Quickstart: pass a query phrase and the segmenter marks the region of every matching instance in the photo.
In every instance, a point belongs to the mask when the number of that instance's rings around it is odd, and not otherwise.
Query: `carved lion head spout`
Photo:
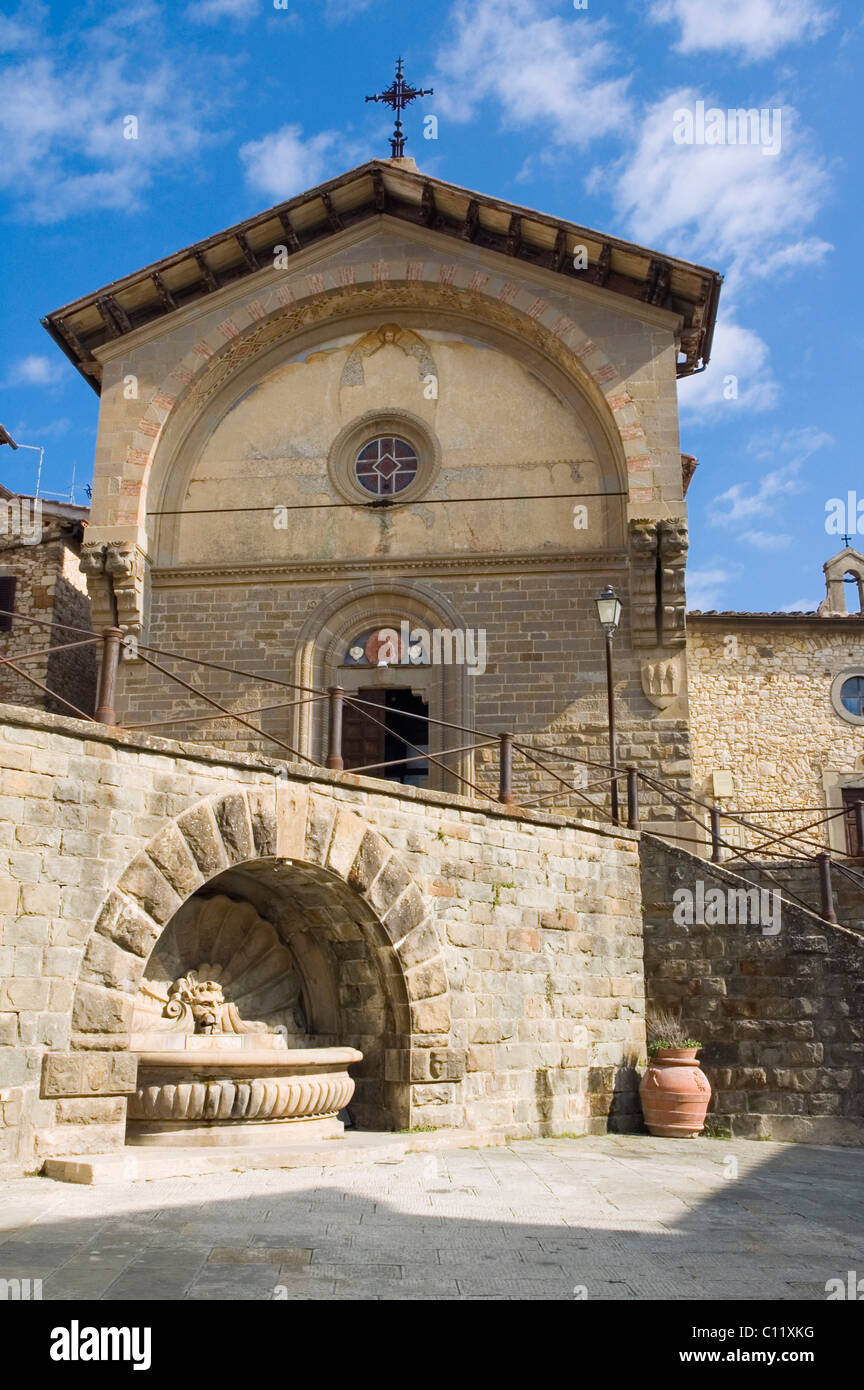
[[[176,979],[169,988],[168,999],[164,1012],[167,1017],[180,1018],[187,1012],[191,1014],[195,1034],[211,1034],[235,1030],[226,1026],[225,1012],[226,1004],[221,986],[214,980],[200,979],[197,971],[190,971],[187,975]]]
[[[190,970],[189,974],[185,974],[168,989],[168,1004],[164,1007],[169,1016],[176,1016],[171,1009],[172,1000],[191,1012],[195,1033],[224,1033],[222,1022],[225,1000],[221,985],[214,980],[200,980],[196,970]]]

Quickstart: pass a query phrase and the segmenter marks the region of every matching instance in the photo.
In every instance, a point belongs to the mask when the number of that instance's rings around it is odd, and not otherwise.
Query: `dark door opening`
[[[847,854],[852,857],[864,857],[864,850],[859,833],[858,817],[855,809],[857,805],[864,802],[864,787],[859,788],[847,788],[842,790]]]
[[[369,768],[368,775],[395,781],[407,785],[428,786],[429,762],[416,754],[428,752],[429,742],[427,702],[407,689],[360,688],[356,693],[356,700],[369,702],[357,709],[346,702],[343,720],[343,757],[346,770]],[[389,767],[378,765],[391,762],[396,765]]]

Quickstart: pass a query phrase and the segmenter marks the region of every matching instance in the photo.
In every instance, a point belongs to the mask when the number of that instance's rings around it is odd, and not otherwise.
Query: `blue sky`
[[[820,566],[842,543],[825,529],[827,499],[864,491],[857,420],[864,333],[855,308],[860,296],[861,114],[864,19],[852,0],[508,0],[192,0],[61,3],[0,9],[0,253],[4,270],[0,315],[0,419],[20,443],[44,447],[42,490],[68,495],[74,472],[78,502],[91,477],[98,400],[42,330],[43,313],[389,149],[389,112],[362,99],[389,84],[400,51],[410,81],[436,91],[407,115],[408,150],[426,172],[717,268],[727,277],[711,367],[680,386],[683,449],[701,460],[689,494],[691,529],[689,606],[756,609],[812,608],[824,594]],[[754,144],[678,144],[673,132],[701,100],[707,109],[758,108],[781,138],[774,154]],[[38,452],[2,450],[0,478],[10,487],[33,491]],[[438,117],[438,139],[423,139],[425,113]],[[122,138],[127,115],[138,117],[138,140]]]

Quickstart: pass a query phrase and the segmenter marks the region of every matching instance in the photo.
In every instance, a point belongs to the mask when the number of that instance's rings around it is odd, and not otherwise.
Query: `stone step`
[[[350,1166],[359,1163],[399,1163],[407,1154],[444,1149],[499,1146],[508,1142],[506,1136],[480,1131],[443,1128],[438,1130],[403,1134],[389,1132],[349,1131],[341,1136],[319,1142],[296,1143],[282,1147],[250,1147],[246,1149],[217,1149],[192,1146],[165,1148],[130,1146],[110,1152],[55,1157],[45,1160],[41,1174],[54,1180],[89,1185],[199,1176],[219,1172]]]

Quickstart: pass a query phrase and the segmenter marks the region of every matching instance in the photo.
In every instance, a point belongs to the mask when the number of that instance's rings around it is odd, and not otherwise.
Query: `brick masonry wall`
[[[57,535],[38,544],[0,547],[0,574],[16,577],[15,617],[11,631],[0,633],[0,655],[12,659],[26,652],[77,640],[76,634],[63,630],[60,623],[91,631],[90,606],[76,551]],[[27,673],[89,715],[94,710],[98,660],[93,647],[85,647],[27,661],[23,666]],[[64,707],[8,667],[0,667],[0,700],[60,713]]]
[[[692,890],[700,878],[707,887],[747,888],[747,880],[646,835],[641,846],[647,1004],[680,1009],[686,1030],[702,1042],[701,1060],[714,1092],[711,1104],[715,1124],[729,1126],[734,1137],[840,1144],[864,1144],[864,958],[859,935],[842,927],[834,927],[787,901],[782,902],[780,933],[771,937],[749,926],[676,925],[673,919],[673,894],[678,887]]]
[[[354,1015],[364,1012],[364,969],[375,966],[398,1029],[404,1017],[403,1041],[388,1039],[377,1083],[391,1087],[408,1125],[466,1126],[512,1135],[628,1128],[638,1123],[634,1065],[644,1051],[640,891],[636,837],[539,814],[515,814],[444,794],[381,786],[369,779],[302,770],[237,754],[112,731],[20,708],[4,707],[0,735],[0,848],[2,852],[0,962],[0,1160],[20,1169],[36,1170],[48,1155],[101,1151],[123,1144],[125,1097],[135,1084],[135,1063],[127,1048],[131,1003],[147,956],[180,902],[233,864],[295,862],[299,897],[310,878],[335,885],[337,899],[359,923],[374,919],[380,945],[347,978]],[[345,942],[330,941],[336,964],[357,955]],[[327,938],[328,914],[316,912],[314,932]]]
[[[568,570],[503,576],[474,575],[426,581],[458,612],[465,627],[486,632],[487,671],[468,680],[475,705],[467,721],[484,730],[510,731],[541,749],[562,748],[576,756],[602,761],[608,758],[604,640],[597,623],[593,600],[608,576]],[[148,643],[195,658],[293,680],[295,650],[303,623],[338,592],[338,585],[308,582],[257,583],[248,587],[214,582],[188,587],[161,587],[155,574]],[[636,761],[643,769],[674,782],[683,792],[689,789],[689,736],[685,720],[664,717],[645,697],[629,632],[627,602],[616,641],[615,672],[620,764]],[[118,711],[121,722],[131,724],[188,716],[195,707],[187,693],[141,662],[121,665]],[[291,697],[274,687],[158,657],[159,661],[210,696],[236,710]],[[157,732],[238,749],[268,751],[249,731],[224,721],[206,726],[167,726]],[[556,783],[516,756],[515,790],[526,798],[554,790]],[[290,743],[292,724],[290,712],[260,716],[263,729]],[[551,753],[543,758],[558,774],[572,778],[574,767]],[[477,779],[492,789],[497,772],[478,761]],[[646,789],[644,813],[661,806]],[[346,583],[344,590],[347,604],[352,592]]]
[[[815,860],[781,861],[768,861],[763,865],[736,865],[735,872],[751,881],[766,887],[777,886],[793,899],[798,898],[817,915],[821,915],[821,893],[818,866]],[[851,860],[847,867],[862,880],[852,880],[836,864],[832,872],[832,891],[835,911],[839,924],[864,933],[864,876],[861,863]],[[774,883],[767,875],[773,876]]]

